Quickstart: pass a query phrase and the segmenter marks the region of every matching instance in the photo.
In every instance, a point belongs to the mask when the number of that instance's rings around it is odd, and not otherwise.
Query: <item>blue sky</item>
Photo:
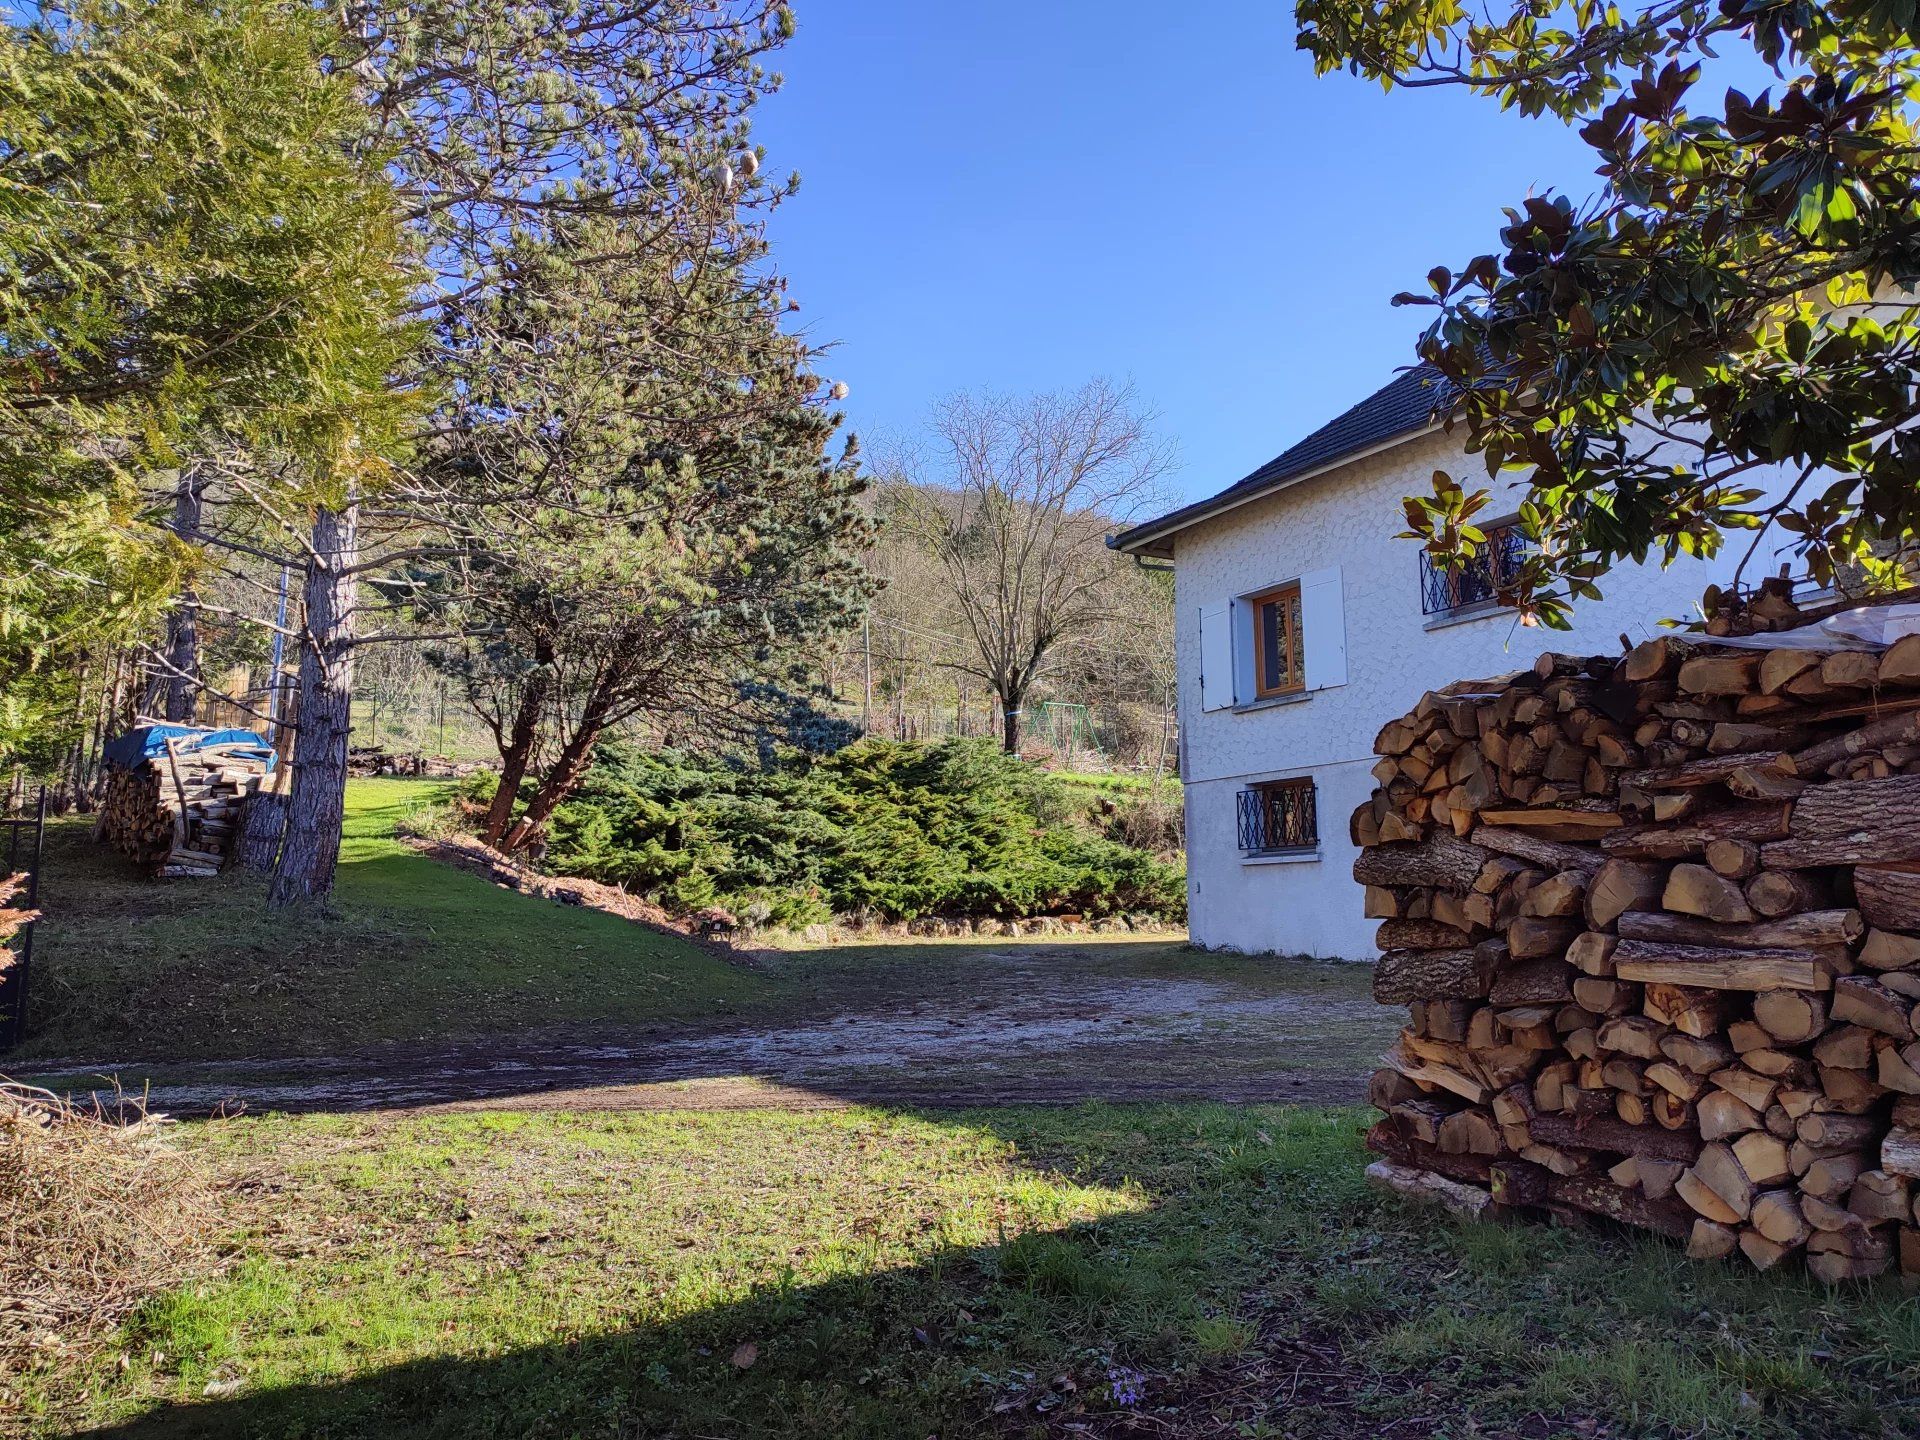
[[[1527,121],[1453,90],[1383,91],[1344,74],[1317,79],[1294,43],[1291,4],[1230,0],[1182,8],[1084,0],[978,0],[959,6],[896,0],[801,0],[798,35],[779,60],[787,82],[756,123],[774,173],[801,172],[802,192],[776,215],[772,238],[812,340],[838,342],[823,371],[850,384],[850,423],[872,441],[916,431],[933,399],[960,388],[1028,390],[1070,387],[1097,373],[1133,379],[1180,450],[1174,497],[1192,498],[1227,485],[1391,377],[1407,360],[1426,311],[1391,308],[1392,293],[1422,287],[1427,269],[1492,248],[1503,205],[1550,186],[1584,197],[1596,187],[1586,147],[1555,121]]]

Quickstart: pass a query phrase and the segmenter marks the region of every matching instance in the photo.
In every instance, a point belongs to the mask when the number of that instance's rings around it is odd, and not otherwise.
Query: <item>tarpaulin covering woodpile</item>
[[[151,726],[118,738],[107,750],[109,767],[96,835],[159,877],[182,878],[218,874],[232,847],[244,802],[264,784],[275,763],[274,751],[258,736],[246,731],[214,731],[175,726]]]

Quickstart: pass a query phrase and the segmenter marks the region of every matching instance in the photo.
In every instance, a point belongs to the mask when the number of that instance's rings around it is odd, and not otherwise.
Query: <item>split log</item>
[[[1802,872],[1790,871],[1763,871],[1749,878],[1744,888],[1745,898],[1753,910],[1762,917],[1779,918],[1801,911],[1821,909],[1831,903],[1824,884]]]
[[[1717,839],[1709,842],[1704,848],[1705,863],[1717,873],[1732,879],[1743,880],[1756,872],[1760,862],[1759,846],[1753,842],[1736,839]]]
[[[1506,929],[1506,940],[1512,959],[1519,960],[1564,955],[1570,944],[1581,931],[1581,925],[1571,920],[1523,917],[1515,919]]]
[[[1801,1044],[1816,1038],[1828,1025],[1828,1004],[1818,992],[1799,990],[1780,990],[1759,993],[1754,999],[1754,1018],[1777,1040],[1785,1044]]]
[[[1789,869],[1845,864],[1882,863],[1920,859],[1920,776],[1899,775],[1881,779],[1836,782],[1814,787],[1793,804],[1788,837],[1763,846],[1763,860],[1770,867]]]
[[[1751,1208],[1750,1219],[1755,1230],[1779,1244],[1793,1246],[1804,1245],[1813,1232],[1804,1215],[1800,1196],[1793,1189],[1775,1189],[1756,1195]]]
[[[1551,872],[1571,871],[1590,872],[1599,868],[1606,858],[1582,846],[1560,843],[1518,830],[1481,823],[1472,833],[1472,843],[1482,849],[1529,862]]]
[[[1870,1223],[1885,1221],[1910,1221],[1913,1216],[1910,1182],[1907,1177],[1894,1175],[1880,1170],[1868,1170],[1857,1177],[1848,1197],[1848,1210]]]
[[[1423,842],[1372,846],[1362,851],[1353,866],[1354,879],[1363,884],[1386,886],[1431,886],[1463,894],[1469,892],[1487,862],[1493,858],[1493,852],[1444,832],[1438,832]]]
[[[1699,656],[1685,662],[1678,671],[1679,688],[1685,693],[1698,696],[1738,696],[1753,693],[1758,689],[1758,674],[1762,657],[1758,654]]]
[[[1876,866],[1860,866],[1853,871],[1857,905],[1870,925],[1889,931],[1920,931],[1920,871]]]
[[[1674,866],[1669,874],[1662,898],[1664,908],[1678,913],[1698,916],[1720,923],[1746,923],[1755,918],[1738,884],[1704,865],[1682,862]]]
[[[1616,937],[1595,932],[1587,932],[1578,936],[1568,945],[1566,959],[1586,975],[1604,977],[1613,975],[1612,953],[1617,943]]]
[[[1662,912],[1630,913],[1619,916],[1619,935],[1624,939],[1704,945],[1726,948],[1779,948],[1813,950],[1843,950],[1860,940],[1865,931],[1861,913],[1850,908],[1806,912],[1776,920],[1727,923]]]
[[[1473,943],[1468,932],[1431,919],[1387,919],[1376,929],[1375,946],[1382,951],[1429,950],[1460,949]]]
[[[1608,855],[1651,860],[1680,860],[1703,854],[1706,845],[1714,839],[1742,839],[1756,842],[1781,841],[1790,831],[1793,806],[1787,803],[1759,802],[1696,815],[1688,824],[1641,826],[1613,832],[1601,837],[1600,846]],[[1763,860],[1773,847],[1763,844]]]
[[[1410,1199],[1438,1205],[1463,1218],[1480,1218],[1493,1200],[1488,1191],[1424,1170],[1418,1170],[1383,1161],[1377,1161],[1367,1166],[1365,1177],[1373,1183]]]
[[[1876,980],[1860,975],[1840,976],[1834,983],[1831,1013],[1833,1021],[1853,1024],[1906,1041],[1915,1038],[1911,1020],[1912,1004]]]
[[[1832,963],[1809,951],[1785,948],[1743,948],[1666,944],[1622,939],[1613,952],[1616,974],[1624,979],[1724,989],[1749,990],[1793,989],[1828,990],[1834,984]]]
[[[1585,904],[1588,926],[1594,930],[1606,930],[1622,913],[1655,909],[1666,882],[1665,868],[1657,864],[1616,858],[1607,860],[1595,873],[1587,889]]]
[[[1730,1224],[1723,1224],[1700,1216],[1692,1224],[1685,1253],[1690,1260],[1718,1260],[1730,1255],[1737,1246],[1740,1232]]]
[[[1416,998],[1471,999],[1487,996],[1497,966],[1498,952],[1484,946],[1444,950],[1400,950],[1383,953],[1373,972],[1373,996],[1381,1004],[1404,1004]]]
[[[1713,1035],[1725,1027],[1724,997],[1717,991],[1663,982],[1646,985],[1643,996],[1643,1012],[1661,1024],[1697,1037]]]
[[[1565,1115],[1541,1114],[1529,1122],[1529,1131],[1536,1142],[1566,1148],[1604,1151],[1691,1164],[1700,1149],[1700,1137],[1695,1133],[1642,1125],[1631,1125],[1603,1116],[1582,1121]]]
[[[1887,1174],[1911,1178],[1920,1178],[1920,1130],[1895,1125],[1881,1140],[1879,1169]]]
[[[1744,1133],[1732,1142],[1732,1147],[1741,1167],[1756,1186],[1783,1184],[1792,1178],[1787,1141],[1780,1137],[1761,1130]]]
[[[1859,953],[1860,964],[1875,970],[1884,971],[1902,970],[1920,964],[1920,937],[1902,934],[1876,928],[1869,931]]]

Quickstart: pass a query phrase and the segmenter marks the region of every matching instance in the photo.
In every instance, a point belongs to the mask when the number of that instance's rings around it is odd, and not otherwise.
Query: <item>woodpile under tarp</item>
[[[217,875],[231,852],[245,801],[267,784],[274,753],[256,738],[222,740],[215,737],[233,732],[192,731],[162,736],[146,752],[129,755],[130,763],[110,765],[95,835],[156,876],[170,879]]]
[[[1372,1083],[1374,1179],[1469,1214],[1507,1209],[1598,1215],[1682,1240],[1695,1258],[1741,1254],[1764,1270],[1795,1254],[1824,1282],[1920,1268],[1920,806],[1920,634],[1877,649],[1759,648],[1675,636],[1607,657],[1543,656],[1530,672],[1434,691],[1378,735],[1375,794],[1351,819],[1368,915],[1379,920],[1375,998],[1408,1008],[1409,1021]],[[1784,629],[1795,617],[1773,592],[1774,611],[1741,628]]]

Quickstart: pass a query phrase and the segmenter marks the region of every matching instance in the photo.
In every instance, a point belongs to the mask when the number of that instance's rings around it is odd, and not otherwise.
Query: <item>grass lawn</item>
[[[1643,1238],[1450,1223],[1372,1193],[1360,1179],[1359,1113],[1348,1109],[1094,1107],[961,1113],[483,1114],[240,1120],[195,1127],[205,1162],[235,1176],[229,1266],[219,1277],[149,1303],[84,1375],[42,1373],[29,1388],[30,1423],[43,1435],[103,1424],[115,1435],[237,1437],[704,1436],[893,1437],[1055,1434],[1317,1437],[1467,1435],[1901,1436],[1920,1429],[1920,1305],[1889,1284],[1827,1292],[1800,1276],[1689,1264],[1672,1247]]]
[[[90,841],[88,821],[75,819],[51,826],[42,895],[48,914],[37,939],[28,1043],[8,1061],[55,1055],[187,1058],[328,1052],[376,1041],[495,1033],[590,1021],[636,1022],[706,1018],[777,997],[778,982],[720,960],[695,945],[598,913],[531,900],[415,853],[394,839],[393,825],[410,808],[428,803],[439,788],[432,781],[358,780],[348,785],[346,829],[335,901],[328,911],[269,912],[261,883],[238,873],[203,882],[159,884],[138,875],[123,857]]]
[[[1177,802],[1181,795],[1181,780],[1172,773],[1162,774],[1157,781],[1151,774],[1082,772],[1061,770],[1048,772],[1053,779],[1072,787],[1114,794],[1139,795],[1158,789]]]

